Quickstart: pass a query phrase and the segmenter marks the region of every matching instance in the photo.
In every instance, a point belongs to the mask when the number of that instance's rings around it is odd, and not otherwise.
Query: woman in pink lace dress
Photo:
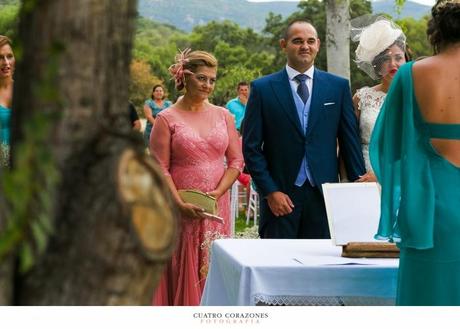
[[[185,94],[176,104],[158,114],[150,139],[150,151],[160,164],[181,213],[181,231],[176,249],[156,290],[153,301],[153,305],[179,305],[190,306],[199,305],[207,274],[209,257],[209,245],[214,239],[229,236],[231,232],[229,214],[230,210],[229,189],[238,176],[242,167],[243,159],[233,118],[226,109],[210,104],[207,100],[213,90],[216,81],[217,61],[211,54],[201,51],[185,51],[176,56],[176,62],[170,69],[176,81],[176,88],[180,90],[185,88]],[[178,193],[178,189],[197,189],[216,197],[218,201],[219,216],[225,218],[223,223],[207,218],[199,207],[182,201]]]

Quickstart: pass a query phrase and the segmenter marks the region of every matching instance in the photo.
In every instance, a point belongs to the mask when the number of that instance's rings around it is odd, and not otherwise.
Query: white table
[[[330,240],[306,240],[224,239],[215,241],[212,246],[210,267],[201,305],[223,306],[228,305],[238,306],[264,304],[287,305],[393,305],[396,293],[398,259],[365,259],[340,257],[341,248],[333,245]]]

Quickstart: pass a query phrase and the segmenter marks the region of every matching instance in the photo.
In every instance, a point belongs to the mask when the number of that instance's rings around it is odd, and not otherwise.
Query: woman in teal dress
[[[10,130],[9,128],[11,111],[10,109],[0,105],[0,167],[7,167],[9,162],[9,142]]]
[[[146,147],[149,148],[150,142],[150,136],[155,119],[159,112],[160,112],[173,104],[169,100],[165,100],[165,94],[164,87],[158,84],[153,87],[152,92],[151,98],[145,101],[144,106],[144,113],[147,120],[146,127],[144,131],[144,138]]]
[[[10,123],[11,109],[10,111],[13,91],[13,76],[15,65],[15,58],[12,50],[10,38],[0,35],[0,167],[7,167],[9,163],[9,152],[10,130]]]
[[[382,186],[381,218],[377,238],[389,238],[398,243],[401,250],[396,305],[460,305],[460,106],[460,13],[460,0],[444,0],[436,3],[432,10],[432,16],[428,25],[428,35],[435,52],[434,56],[402,66],[395,77],[382,108],[372,135],[370,155],[373,168]]]

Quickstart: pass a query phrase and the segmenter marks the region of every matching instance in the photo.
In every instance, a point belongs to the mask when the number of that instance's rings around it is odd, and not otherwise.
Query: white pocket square
[[[324,103],[324,107],[325,106],[335,105],[335,102],[326,102],[328,103]]]

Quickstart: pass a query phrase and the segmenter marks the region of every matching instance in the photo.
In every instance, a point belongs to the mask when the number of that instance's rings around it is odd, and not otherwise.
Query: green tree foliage
[[[20,1],[21,0],[0,0],[0,6],[13,5],[14,5],[18,6]]]
[[[253,70],[247,68],[242,65],[236,65],[226,69],[225,74],[219,75],[221,76],[218,80],[217,85],[214,92],[212,96],[212,103],[223,106],[231,99],[236,97],[236,87],[239,82],[244,81],[249,82],[257,78],[261,75],[259,71]]]
[[[413,18],[406,18],[396,21],[397,24],[401,26],[407,38],[407,43],[412,53],[413,60],[423,56],[428,56],[432,55],[432,50],[430,45],[426,34],[428,19],[430,17],[426,16],[421,19],[417,20]]]
[[[211,50],[215,48],[217,44],[221,41],[225,42],[232,46],[241,46],[250,52],[256,52],[265,50],[267,43],[263,37],[250,28],[242,28],[235,23],[227,20],[228,21],[219,22],[213,21],[205,25],[195,27],[190,38],[192,47],[208,50]]]
[[[205,25],[196,27],[190,36],[190,45],[192,49],[200,49],[213,53],[219,61],[218,80],[215,91],[212,97],[212,101],[216,104],[223,105],[231,98],[235,98],[235,91],[237,83],[241,81],[250,81],[264,74],[270,73],[273,69],[273,64],[275,52],[269,43],[269,39],[255,32],[250,28],[242,28],[235,23],[229,21],[217,22],[213,21]]]
[[[142,107],[145,100],[149,98],[152,92],[152,87],[157,84],[163,84],[163,81],[162,81],[152,73],[150,65],[144,61],[139,59],[136,59],[131,62],[130,69],[131,81],[129,87],[129,91],[130,99],[135,106],[139,113],[142,118],[144,116],[143,111],[139,111]]]
[[[326,18],[325,5],[323,1],[315,0],[307,0],[299,3],[299,10],[285,19],[278,15],[270,14],[266,21],[266,25],[264,32],[271,35],[270,40],[271,45],[276,48],[275,66],[280,69],[285,63],[285,57],[279,48],[279,40],[282,36],[282,34],[289,22],[298,19],[307,19],[316,27],[320,41],[325,42],[326,38]],[[371,13],[371,5],[370,1],[364,0],[350,0],[350,17],[352,18]],[[351,76],[352,90],[367,85],[374,83],[351,62]],[[315,66],[320,69],[327,70],[327,56],[325,44],[323,43],[315,61]],[[353,60],[354,52],[357,44],[351,44],[350,51],[350,55]]]
[[[284,19],[279,15],[270,14],[266,21],[266,25],[264,32],[270,35],[271,44],[274,48],[276,52],[275,66],[280,69],[285,65],[286,59],[279,46],[279,40],[283,37],[283,33],[290,22],[298,19],[305,20],[305,19],[309,21],[316,27],[320,40],[325,40],[326,23],[326,19],[324,3],[317,0],[308,0],[299,3],[299,10],[288,17]],[[326,71],[327,67],[325,47],[323,45],[315,61],[315,66]]]
[[[255,32],[249,28],[242,28],[235,23],[229,21],[217,22],[213,21],[205,25],[197,26],[189,35],[172,27],[155,23],[146,19],[139,18],[133,53],[133,58],[142,60],[150,65],[153,73],[158,79],[162,80],[172,100],[176,99],[178,94],[174,89],[174,84],[168,72],[168,68],[173,62],[177,52],[186,48],[205,50],[214,54],[219,62],[218,81],[211,100],[216,104],[223,105],[231,98],[235,97],[235,88],[239,81],[250,81],[262,75],[272,72],[275,55],[275,50],[269,43],[269,39]]]
[[[139,9],[145,17],[162,22],[167,22],[176,26],[187,32],[191,32],[196,25],[200,24],[204,25],[213,20],[221,21],[226,20],[232,21],[243,27],[250,27],[259,32],[264,26],[264,19],[270,11],[275,11],[285,16],[288,15],[296,10],[296,3],[290,2],[262,2],[256,3],[245,0],[143,0],[139,0],[138,5]]]
[[[15,2],[11,1],[7,4],[3,5],[0,4],[0,34],[5,35],[11,38],[13,37],[16,30],[17,21],[17,17],[19,9],[19,6],[15,4],[9,4]]]
[[[279,40],[288,22],[294,19],[308,19],[316,26],[320,39],[325,43],[326,23],[325,7],[323,1],[317,0],[307,0],[299,2],[297,11],[285,18],[280,15],[270,13],[266,19],[265,27],[262,33],[258,33],[250,28],[243,28],[231,21],[212,21],[204,25],[197,25],[191,33],[184,32],[171,25],[163,24],[141,17],[137,18],[137,26],[133,52],[133,59],[148,64],[150,68],[149,74],[153,76],[155,81],[162,81],[169,94],[170,100],[175,100],[179,94],[174,90],[174,84],[169,75],[168,68],[173,63],[175,55],[178,51],[186,48],[199,49],[213,53],[219,61],[218,80],[212,99],[216,104],[223,105],[231,98],[235,96],[235,86],[240,81],[249,81],[261,76],[281,69],[285,64],[285,57],[279,47]],[[432,54],[426,35],[426,28],[428,17],[421,19],[407,18],[396,21],[402,27],[407,36],[407,40],[415,58]],[[0,1],[0,34],[13,35],[15,27],[18,8],[18,0]],[[370,78],[358,69],[352,61],[351,66],[351,74],[352,92],[361,86],[376,84]],[[371,3],[367,0],[350,0],[350,11],[351,19],[371,12]],[[134,86],[144,84],[147,78],[140,81],[132,81],[130,89],[131,98],[139,107],[142,90],[136,91]],[[327,66],[325,44],[323,44],[316,60],[315,64],[319,69],[326,70]],[[350,48],[350,55],[353,60],[357,43],[353,43]],[[141,76],[137,75],[131,78],[139,80]],[[149,97],[147,92],[144,98]]]
[[[133,58],[149,64],[152,72],[151,73],[159,80],[163,81],[165,88],[169,91],[170,99],[175,99],[178,95],[174,89],[174,83],[170,79],[168,71],[169,66],[173,63],[174,57],[178,50],[189,46],[188,35],[174,27],[167,25],[154,22],[148,19],[140,17],[138,19],[133,51]],[[133,100],[138,98],[130,92],[130,96]],[[147,99],[148,93],[143,97]],[[137,84],[134,80],[132,84]]]

